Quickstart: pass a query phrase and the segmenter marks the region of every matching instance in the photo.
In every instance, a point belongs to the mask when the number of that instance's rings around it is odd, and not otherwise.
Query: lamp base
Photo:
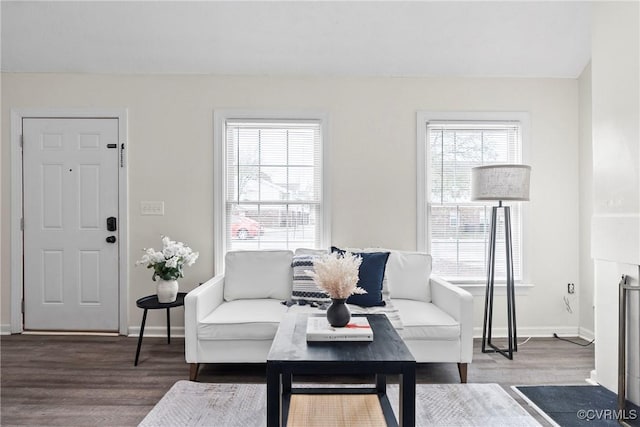
[[[513,360],[513,353],[518,351],[517,350],[501,349],[497,347],[490,343],[487,344],[492,348],[488,350],[486,349],[482,352],[485,353],[498,353],[502,355],[510,360]]]
[[[511,312],[511,316],[507,316],[509,321],[509,325],[507,325],[507,346],[502,348],[499,347],[492,342],[491,330],[491,326],[493,319],[493,314],[492,310],[487,313],[487,306],[485,306],[485,320],[482,332],[482,353],[499,353],[508,359],[513,361],[513,353],[518,352],[518,343],[516,331],[515,316],[516,318],[515,307],[515,301],[513,297],[515,293],[513,289],[509,293],[509,284],[507,284],[507,307]],[[492,282],[489,297],[489,307],[493,310],[493,283]],[[513,288],[513,284],[510,285]]]

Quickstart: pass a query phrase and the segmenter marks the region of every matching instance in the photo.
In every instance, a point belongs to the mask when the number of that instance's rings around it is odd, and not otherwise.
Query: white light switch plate
[[[164,201],[140,201],[140,209],[141,215],[160,215],[160,216],[164,215]]]

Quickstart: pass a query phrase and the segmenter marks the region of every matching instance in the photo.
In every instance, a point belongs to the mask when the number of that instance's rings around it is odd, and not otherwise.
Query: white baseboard
[[[108,336],[112,337],[120,335],[116,332],[103,332],[81,331],[46,331],[42,330],[32,331],[28,330],[20,332],[23,335],[29,335],[52,336]]]
[[[595,336],[594,331],[581,327],[579,329],[578,336],[583,339],[587,341],[591,341],[595,339]]]
[[[166,337],[166,326],[146,326],[144,334],[145,337]],[[112,333],[104,334],[95,334],[84,332],[53,332],[39,331],[34,334],[47,335],[108,335],[106,336],[117,335]],[[184,326],[171,326],[171,337],[184,337]],[[133,326],[128,328],[128,337],[139,337],[140,326]],[[0,335],[11,335],[11,324],[0,324]],[[23,334],[31,334],[28,331]]]
[[[562,326],[550,327],[544,326],[546,327],[517,327],[517,337],[520,342],[520,338],[537,337],[553,337],[554,332],[559,336],[575,337],[579,335],[579,328],[576,326]],[[499,328],[493,328],[492,333],[492,337],[499,338],[507,336],[507,327],[501,327]],[[474,338],[482,338],[482,327],[474,327]]]
[[[167,337],[167,330],[166,326],[145,326],[144,335],[145,338],[150,337]],[[171,326],[171,337],[184,337],[184,326],[176,326],[178,327]],[[128,337],[138,337],[140,332],[140,326],[131,326],[128,330]]]

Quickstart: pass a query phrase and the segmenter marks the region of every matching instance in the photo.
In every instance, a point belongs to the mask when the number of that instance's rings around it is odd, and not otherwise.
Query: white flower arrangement
[[[305,273],[311,277],[318,287],[334,299],[345,299],[354,294],[366,294],[367,290],[356,286],[359,280],[358,275],[362,258],[346,251],[343,255],[333,252],[315,260],[313,264],[315,271],[305,270]]]
[[[184,265],[190,266],[194,264],[200,254],[197,252],[193,252],[191,248],[180,242],[172,241],[168,236],[162,236],[163,247],[162,251],[156,251],[152,248],[144,248],[145,253],[140,260],[136,262],[136,265],[144,265],[148,268],[153,268],[154,272],[152,278],[153,282],[158,277],[163,280],[176,280],[184,276],[183,269]]]

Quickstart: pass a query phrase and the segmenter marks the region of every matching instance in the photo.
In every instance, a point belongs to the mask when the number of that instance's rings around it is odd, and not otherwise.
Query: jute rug
[[[261,427],[265,426],[266,410],[266,386],[262,384],[219,384],[178,381],[165,395],[139,425],[143,427],[207,426],[214,427]],[[449,427],[462,426],[503,426],[507,427],[524,426],[540,426],[531,416],[497,384],[418,384],[416,388],[416,427],[437,426]],[[388,395],[397,417],[398,399],[398,385],[388,385]]]

